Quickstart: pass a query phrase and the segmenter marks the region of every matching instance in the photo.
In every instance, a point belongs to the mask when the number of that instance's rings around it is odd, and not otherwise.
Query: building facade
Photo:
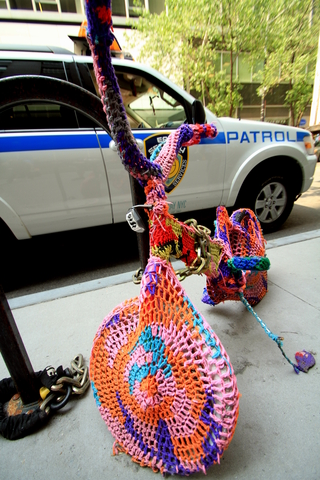
[[[74,40],[78,37],[81,24],[85,19],[84,5],[82,0],[0,0],[0,44],[29,45],[41,45],[61,47],[78,54],[83,53]],[[252,69],[246,61],[245,54],[236,58],[233,68],[235,77],[242,85],[243,107],[236,110],[236,117],[260,120],[261,100],[257,94],[258,82],[257,72],[263,67],[259,63]],[[113,0],[112,4],[114,28],[117,39],[123,49],[127,50],[126,39],[123,32],[128,31],[128,20],[136,18],[139,13],[134,6],[134,0]],[[284,105],[284,100],[288,85],[280,84],[272,93],[267,95],[266,102],[265,120],[278,123],[288,124],[289,118],[289,108]],[[165,9],[165,0],[142,0],[143,8],[153,13],[159,13]],[[221,51],[217,61],[217,68],[224,69],[227,73],[230,68],[230,55]],[[310,108],[308,107],[303,118],[303,123],[309,125]],[[129,48],[133,56],[137,57],[138,49]]]
[[[0,20],[1,24],[0,35],[0,45],[6,44],[59,46],[74,52],[74,43],[70,37],[74,37],[78,36],[80,26],[85,19],[85,12],[84,5],[82,0],[0,0]],[[125,47],[125,43],[124,32],[127,28],[128,19],[136,18],[137,14],[133,0],[112,0],[113,16],[113,20],[117,38],[121,46]],[[164,0],[144,0],[144,8],[154,13],[160,13],[164,8]]]

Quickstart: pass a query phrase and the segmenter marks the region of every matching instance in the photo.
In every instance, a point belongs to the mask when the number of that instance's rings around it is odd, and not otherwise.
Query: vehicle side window
[[[80,76],[81,82],[81,86],[92,93],[97,93],[93,80],[88,67],[87,64],[78,63],[74,63],[75,67],[78,71],[78,75]]]
[[[79,128],[76,115],[73,109],[60,104],[40,102],[23,103],[12,107],[0,112],[0,130],[24,130],[47,129]]]
[[[95,123],[94,120],[83,114],[78,111],[75,112],[78,123],[79,128],[100,128],[100,126]]]
[[[0,60],[0,78],[9,77],[19,75],[40,75],[49,76],[60,79],[66,80],[65,70],[62,62],[58,61],[46,61],[12,60]]]
[[[66,80],[66,76],[64,67],[62,62],[42,61],[41,64],[41,70],[40,75],[42,75],[59,79]]]
[[[116,72],[125,108],[131,128],[155,129],[160,128],[177,128],[186,121],[187,116],[183,106],[179,102],[166,92],[141,76],[123,72]],[[95,86],[97,95],[99,95],[99,90],[95,78],[92,65],[88,65],[89,67],[91,76]]]

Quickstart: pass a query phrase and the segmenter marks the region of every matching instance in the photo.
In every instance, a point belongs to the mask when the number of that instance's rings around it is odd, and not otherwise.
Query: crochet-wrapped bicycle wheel
[[[265,242],[259,222],[254,213],[248,209],[241,209],[237,210],[229,217],[225,207],[218,207],[216,217],[215,240],[219,241],[222,247],[222,254],[219,265],[219,274],[216,276],[208,276],[202,302],[215,305],[226,300],[240,300],[240,294],[241,292],[252,307],[260,302],[267,292],[267,270],[269,269],[270,263],[265,254]]]
[[[143,276],[139,298],[130,299],[114,309],[104,320],[95,337],[92,349],[90,365],[90,375],[97,405],[103,418],[116,440],[116,448],[127,453],[142,466],[148,466],[165,473],[188,475],[197,471],[205,472],[208,467],[219,461],[223,452],[228,446],[235,430],[238,415],[239,395],[233,369],[228,356],[215,333],[195,308],[177,278],[170,263],[155,257],[151,256]]]
[[[168,206],[164,186],[166,179],[181,146],[190,146],[206,138],[213,138],[218,134],[215,125],[183,125],[171,134],[155,162],[144,157],[135,143],[126,115],[119,86],[112,66],[109,48],[113,40],[110,0],[87,0],[86,7],[88,22],[88,42],[92,52],[95,73],[111,132],[123,165],[145,189],[149,214],[151,254],[143,276],[139,298],[129,300],[118,306],[105,318],[94,339],[90,363],[90,376],[95,397],[99,410],[115,439],[115,448],[128,453],[134,461],[165,473],[188,475],[194,472],[203,471],[219,460],[232,439],[238,417],[239,399],[235,376],[229,358],[218,338],[192,304],[178,280],[169,261],[171,254],[183,259],[192,268],[198,260],[197,236],[195,229],[181,224],[168,214]],[[208,239],[209,248],[205,270],[216,275],[221,247]]]

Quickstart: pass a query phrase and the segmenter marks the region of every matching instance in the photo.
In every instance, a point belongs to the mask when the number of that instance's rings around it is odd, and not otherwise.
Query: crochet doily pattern
[[[220,457],[231,441],[236,425],[239,406],[239,395],[233,369],[228,356],[215,333],[191,302],[169,263],[156,257],[151,256],[143,276],[139,298],[132,299],[115,308],[104,320],[95,337],[90,360],[90,376],[97,405],[102,416],[116,440],[115,451],[120,450],[130,454],[134,461],[165,473],[185,475],[198,471],[205,472],[209,466],[219,461]]]

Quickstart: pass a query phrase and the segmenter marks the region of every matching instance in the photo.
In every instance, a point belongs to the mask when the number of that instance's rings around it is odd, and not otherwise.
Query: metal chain
[[[200,275],[208,268],[211,258],[209,251],[209,247],[211,239],[211,230],[205,226],[199,225],[195,219],[189,219],[184,222],[186,226],[187,225],[192,227],[195,235],[195,241],[197,256],[197,258],[193,261],[191,265],[181,269],[175,271],[175,272],[181,282],[187,277],[191,275],[196,274]],[[142,279],[143,271],[140,267],[132,276],[133,283],[140,284]]]
[[[132,280],[134,284],[140,284],[142,279],[143,274],[143,270],[144,269],[140,268],[132,275]]]
[[[69,370],[72,376],[63,376],[58,379],[55,385],[52,385],[50,389],[52,393],[49,394],[40,405],[40,409],[46,411],[47,413],[51,410],[60,410],[69,400],[71,394],[80,395],[84,393],[88,387],[90,382],[88,368],[84,363],[83,356],[78,353],[71,362],[71,367]]]
[[[211,257],[208,251],[209,250],[211,230],[205,226],[199,225],[195,219],[187,219],[184,223],[192,227],[196,236],[196,242],[195,240],[196,247],[197,257],[190,266],[180,269],[175,272],[178,277],[181,282],[188,276],[195,274],[200,275],[208,268],[210,261]]]

